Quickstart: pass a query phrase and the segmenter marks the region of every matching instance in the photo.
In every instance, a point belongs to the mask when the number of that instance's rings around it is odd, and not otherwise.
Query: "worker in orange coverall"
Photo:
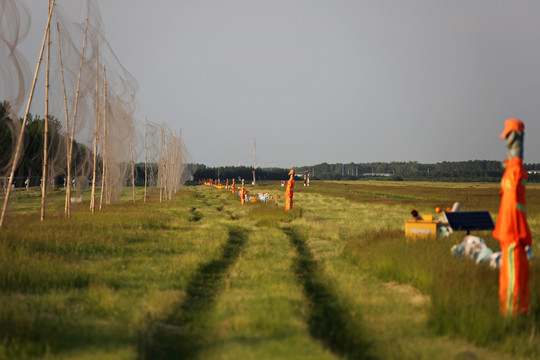
[[[525,246],[532,246],[532,236],[527,222],[526,213],[525,188],[527,174],[523,166],[523,149],[524,125],[519,119],[508,119],[505,123],[505,128],[499,139],[504,139],[508,150],[504,173],[501,182],[501,200],[499,212],[493,235],[501,244],[501,261],[499,281],[499,302],[501,314],[506,317],[519,315],[527,313],[529,305],[529,266]]]
[[[287,183],[285,195],[285,210],[287,211],[293,208],[293,202],[294,182],[294,176],[295,172],[292,168],[289,173],[290,177]]]
[[[245,191],[245,187],[243,184],[240,191],[241,201],[241,205],[245,205],[245,200],[247,193],[246,189]]]

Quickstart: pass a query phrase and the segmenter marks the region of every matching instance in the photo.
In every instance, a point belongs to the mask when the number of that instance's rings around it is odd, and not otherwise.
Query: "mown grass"
[[[199,266],[186,286],[185,296],[180,305],[171,309],[171,313],[162,321],[149,318],[139,336],[138,353],[140,359],[171,359],[180,355],[185,358],[194,358],[207,341],[206,336],[209,330],[205,327],[207,314],[214,304],[218,293],[224,285],[222,280],[230,266],[236,261],[247,239],[246,230],[238,227],[231,227],[228,231],[228,238],[223,247],[222,253],[219,258],[213,259]]]
[[[407,241],[403,234],[403,228],[390,223],[385,226],[385,218],[371,220],[379,225],[379,230],[373,226],[359,229],[357,234],[345,236],[346,244],[343,249],[343,255],[360,269],[373,274],[385,281],[394,281],[404,284],[411,284],[429,296],[431,300],[429,323],[437,333],[459,335],[477,344],[500,349],[516,355],[529,357],[540,352],[536,333],[540,323],[540,277],[537,276],[540,266],[537,257],[531,261],[531,305],[528,317],[508,322],[501,318],[498,312],[498,271],[485,266],[479,266],[468,260],[453,258],[450,254],[451,246],[461,241],[465,233],[458,233],[446,239]],[[434,205],[446,199],[461,201],[464,210],[489,210],[496,217],[499,198],[496,185],[463,185],[454,187],[441,184],[414,187],[405,185],[401,187],[368,184],[364,187],[374,192],[363,190],[366,198],[352,197],[353,201],[377,206],[381,203],[374,198],[375,194],[384,199],[394,199],[386,211],[391,212],[400,211],[406,219],[408,200],[391,194],[407,194],[417,196]],[[533,234],[538,234],[539,205],[534,200],[538,195],[538,188],[532,186],[529,190],[529,220]],[[494,252],[499,249],[497,241],[492,238],[490,232],[479,232],[478,235],[485,239]],[[350,185],[335,184],[336,188],[348,187],[346,194],[359,192],[350,188],[361,187],[365,185]],[[424,201],[417,207],[428,212]],[[381,190],[388,191],[388,195],[381,196]],[[538,251],[538,242],[533,248]],[[333,191],[324,189],[319,192]],[[472,189],[467,194],[466,189]],[[435,193],[437,189],[441,194]]]
[[[507,322],[498,313],[498,271],[483,265],[477,265],[469,260],[452,258],[449,251],[450,247],[462,238],[457,236],[448,239],[428,240],[419,240],[415,242],[407,242],[401,233],[390,231],[386,233],[368,233],[356,240],[350,241],[345,250],[347,257],[361,269],[372,273],[386,281],[396,281],[400,283],[413,285],[429,296],[431,300],[429,324],[440,334],[457,334],[477,344],[499,348],[514,354],[524,356],[532,356],[540,351],[536,331],[539,325],[540,279],[537,275],[540,265],[535,258],[531,264],[531,278],[529,284],[531,291],[531,305],[529,315],[525,318]]]
[[[310,304],[310,312],[308,322],[312,336],[324,342],[333,352],[342,356],[347,359],[371,359],[369,336],[362,326],[362,322],[359,316],[349,316],[353,313],[357,314],[345,300],[337,296],[335,291],[326,279],[306,242],[305,238],[295,228],[284,228],[283,231],[287,234],[297,253],[293,269],[304,289],[304,293]]]
[[[225,358],[244,359],[335,359],[337,358],[320,340],[311,337],[308,324],[311,312],[311,305],[306,299],[302,286],[295,275],[293,269],[295,262],[296,252],[289,239],[282,230],[274,226],[255,226],[255,222],[246,217],[238,220],[247,228],[251,228],[248,239],[238,259],[231,267],[224,279],[224,286],[215,305],[214,311],[207,315],[205,344],[193,359],[221,359]]]
[[[90,215],[87,209],[75,209],[71,219],[64,219],[52,212],[45,222],[40,223],[33,213],[28,214],[17,208],[13,209],[0,234],[0,358],[26,358],[48,356],[56,358],[78,358],[90,353],[98,357],[131,358],[136,356],[137,333],[148,316],[157,317],[167,313],[185,293],[189,278],[198,265],[215,257],[226,238],[227,230],[218,225],[206,226],[204,219],[213,220],[214,212],[201,204],[199,200],[186,193],[178,196],[172,201],[161,204],[156,201],[134,205],[127,203],[105,207],[102,211]],[[200,207],[200,219],[196,225],[190,221],[191,207]],[[35,204],[24,208],[36,209]]]
[[[299,207],[294,207],[289,211],[284,211],[282,207],[258,203],[251,205],[249,210],[248,217],[250,220],[255,221],[256,226],[263,227],[279,227],[281,223],[286,222],[290,222],[296,218],[301,217],[302,213],[302,209]]]
[[[531,315],[517,322],[503,322],[497,310],[497,271],[451,256],[449,247],[461,241],[464,233],[434,240],[405,241],[403,220],[408,219],[413,206],[423,213],[433,213],[435,206],[448,207],[458,200],[464,210],[489,210],[495,218],[499,202],[497,184],[473,184],[361,182],[313,182],[312,186],[296,188],[294,211],[283,212],[283,198],[267,204],[241,204],[235,195],[206,186],[185,188],[171,201],[158,202],[154,195],[146,205],[139,201],[134,206],[127,195],[123,204],[108,206],[91,216],[86,203],[75,206],[72,219],[63,219],[63,193],[50,196],[46,222],[39,223],[39,197],[24,199],[21,193],[10,208],[10,214],[0,235],[0,358],[106,358],[283,359],[379,358],[384,359],[455,358],[534,358],[538,353],[539,293],[538,260],[534,258],[531,269]],[[540,235],[540,187],[528,186],[529,223],[535,238]],[[258,185],[273,195],[283,195],[284,189],[271,182]],[[488,232],[479,233],[495,251],[499,246]],[[538,254],[539,246],[535,240],[534,251]]]

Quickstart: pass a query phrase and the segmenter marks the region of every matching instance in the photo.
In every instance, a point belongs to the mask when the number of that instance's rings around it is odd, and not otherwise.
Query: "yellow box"
[[[426,220],[405,220],[405,236],[415,239],[418,237],[435,238],[437,235],[437,228],[440,221]]]

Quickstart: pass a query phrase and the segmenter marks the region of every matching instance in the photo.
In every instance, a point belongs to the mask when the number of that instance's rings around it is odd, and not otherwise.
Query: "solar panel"
[[[445,212],[446,217],[450,226],[451,226],[454,231],[466,231],[468,232],[472,230],[490,230],[494,229],[494,223],[489,212],[487,211],[473,211],[469,212]]]

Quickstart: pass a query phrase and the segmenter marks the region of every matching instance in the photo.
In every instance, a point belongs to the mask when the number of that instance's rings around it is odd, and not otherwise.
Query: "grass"
[[[50,192],[45,223],[39,221],[40,192],[17,192],[0,235],[0,358],[108,359],[168,358],[219,359],[230,358],[285,359],[383,358],[388,359],[459,358],[534,358],[540,352],[538,334],[540,296],[537,258],[531,264],[531,314],[516,322],[502,322],[497,309],[497,272],[464,259],[453,259],[449,250],[464,234],[433,240],[405,241],[403,223],[413,206],[423,213],[432,213],[436,205],[445,208],[460,200],[463,210],[488,210],[496,217],[499,198],[496,184],[467,184],[388,182],[312,182],[310,187],[295,188],[295,206],[291,212],[283,211],[284,199],[242,206],[235,194],[205,186],[184,187],[171,201],[158,202],[155,192],[144,205],[141,189],[137,189],[137,204],[131,202],[131,189],[127,189],[124,201],[90,215],[87,201],[74,206],[72,219],[63,219],[63,192]],[[540,234],[540,186],[528,186],[528,218],[535,240]],[[284,191],[276,181],[257,185],[260,190],[283,196]],[[479,233],[495,251],[499,246],[487,231]],[[538,242],[533,242],[536,255],[540,250]]]
[[[11,216],[0,234],[1,254],[2,258],[0,276],[2,287],[0,322],[1,348],[7,358],[22,358],[52,354],[57,358],[77,358],[88,351],[87,346],[100,353],[119,352],[123,358],[133,358],[136,352],[134,346],[137,332],[147,315],[160,316],[182,295],[191,273],[197,265],[218,253],[227,233],[221,228],[193,227],[189,221],[189,210],[177,207],[180,202],[198,204],[196,199],[181,195],[173,202],[164,204],[154,203],[134,205],[129,204],[106,207],[103,211],[90,216],[82,211],[75,212],[73,218],[68,220],[52,216],[42,224],[34,220],[34,214]],[[99,340],[106,335],[107,341]]]
[[[357,312],[342,299],[335,295],[335,291],[324,278],[319,266],[306,242],[305,238],[293,228],[283,228],[285,232],[296,249],[297,255],[293,269],[304,290],[305,295],[310,304],[310,312],[308,322],[312,336],[322,341],[335,353],[349,359],[370,359],[369,351],[371,345],[367,339],[368,337]]]
[[[508,323],[498,315],[498,272],[485,266],[479,266],[470,261],[452,258],[449,253],[451,246],[461,241],[463,234],[456,234],[449,238],[411,242],[405,240],[402,227],[396,228],[393,221],[387,223],[384,218],[377,219],[370,216],[372,226],[330,225],[334,230],[325,231],[319,223],[316,238],[323,239],[326,233],[332,241],[346,240],[342,253],[343,257],[363,271],[372,274],[381,280],[413,285],[431,298],[428,322],[435,333],[459,335],[478,345],[499,349],[520,356],[531,357],[540,352],[536,332],[539,324],[540,284],[537,274],[540,265],[537,259],[532,259],[530,284],[531,292],[531,305],[529,317]],[[475,190],[466,196],[470,201],[461,204],[472,210],[487,209],[482,204],[496,203],[496,185],[472,185],[450,186],[443,184],[427,184],[417,188],[405,186],[406,192],[414,196],[424,196],[427,201],[435,203],[445,199],[460,199],[467,188]],[[360,213],[375,213],[381,202],[372,195],[383,190],[390,192],[384,198],[397,199],[385,209],[388,213],[398,211],[405,215],[408,211],[402,207],[409,203],[393,193],[402,194],[404,190],[386,185],[362,184],[364,200],[354,195],[351,199],[361,207],[368,207]],[[335,184],[329,189],[320,189],[319,194],[346,194],[360,194],[353,188],[360,186],[353,184]],[[538,204],[529,202],[529,218],[532,232],[537,233]],[[486,239],[490,247],[497,251],[498,245],[489,232],[476,234]],[[529,200],[538,195],[538,187],[529,187]],[[440,200],[433,195],[434,191],[441,188],[445,190]],[[490,187],[493,199],[484,200]],[[342,234],[338,239],[331,239],[336,232]],[[316,216],[323,219],[326,213],[322,211]],[[535,242],[535,253],[539,245]],[[490,211],[496,214],[496,208]]]
[[[246,241],[246,231],[238,227],[230,227],[228,239],[219,258],[211,260],[199,266],[186,286],[185,296],[179,306],[172,309],[171,313],[162,321],[155,321],[150,318],[139,336],[139,358],[146,359],[168,359],[173,358],[178,354],[191,358],[197,354],[204,345],[207,331],[205,318],[210,309],[214,305],[217,296],[223,285],[222,279],[231,265],[238,257]]]

